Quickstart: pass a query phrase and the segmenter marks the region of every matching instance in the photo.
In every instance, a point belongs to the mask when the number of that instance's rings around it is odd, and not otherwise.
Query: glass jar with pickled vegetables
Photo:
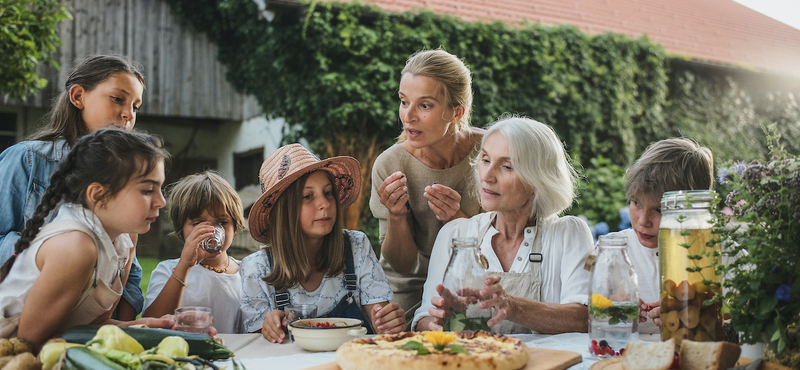
[[[595,356],[601,358],[620,355],[627,343],[638,340],[638,320],[639,316],[638,279],[627,255],[627,237],[620,233],[611,233],[599,237],[597,247],[599,251],[591,273],[589,292],[591,299],[588,309],[590,325],[589,334],[590,340],[589,351]]]
[[[479,308],[480,298],[478,292],[485,287],[485,279],[487,275],[488,261],[480,252],[478,239],[474,237],[461,237],[452,239],[452,253],[444,275],[442,284],[444,288],[441,296],[445,299],[445,309],[447,313],[443,323],[444,330],[449,331],[472,330],[481,330],[492,331],[487,322],[493,316],[490,308],[485,309]]]
[[[662,214],[658,239],[661,283],[661,335],[664,340],[675,338],[677,346],[685,339],[696,341],[723,341],[722,303],[708,301],[721,291],[721,275],[715,270],[720,261],[721,250],[717,235],[711,233],[712,219],[709,209],[716,193],[710,190],[666,191],[661,199],[661,210]]]

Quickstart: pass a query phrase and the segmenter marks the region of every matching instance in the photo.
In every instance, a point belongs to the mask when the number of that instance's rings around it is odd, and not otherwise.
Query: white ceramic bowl
[[[367,329],[361,326],[363,322],[359,319],[341,318],[317,318],[315,319],[307,319],[297,320],[291,323],[288,328],[294,338],[295,342],[303,349],[316,352],[323,351],[335,351],[339,346],[356,337],[366,334]],[[337,325],[334,327],[317,327],[316,323],[327,323],[333,324]]]

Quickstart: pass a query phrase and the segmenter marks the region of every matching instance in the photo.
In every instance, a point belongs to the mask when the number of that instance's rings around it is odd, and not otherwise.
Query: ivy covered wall
[[[366,185],[374,158],[393,142],[402,127],[397,116],[400,71],[409,55],[419,50],[441,47],[463,59],[473,72],[474,108],[471,124],[481,127],[507,112],[528,116],[554,126],[575,161],[591,169],[597,162],[623,169],[653,141],[676,135],[692,135],[717,152],[717,158],[730,159],[737,155],[760,156],[766,152],[759,126],[763,121],[783,120],[797,129],[798,107],[793,94],[785,93],[760,108],[755,99],[725,75],[705,79],[702,74],[683,66],[670,70],[670,60],[661,46],[644,38],[636,40],[617,34],[588,35],[571,26],[546,26],[535,24],[472,23],[428,12],[389,13],[376,7],[355,3],[308,2],[296,11],[279,12],[272,23],[260,18],[253,0],[167,0],[177,17],[219,45],[219,60],[229,67],[228,79],[243,92],[255,95],[267,115],[286,118],[286,142],[305,137],[319,154],[356,156],[363,165]],[[346,216],[347,227],[356,228],[371,217],[368,211],[359,215],[370,190],[365,185],[361,199]],[[574,209],[602,207],[595,214],[616,212],[603,206],[583,203]],[[620,190],[604,189],[619,199]],[[620,201],[606,202],[616,208]],[[603,156],[604,161],[590,161]]]

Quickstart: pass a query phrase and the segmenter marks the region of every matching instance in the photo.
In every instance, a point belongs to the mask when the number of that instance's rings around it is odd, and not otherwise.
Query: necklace
[[[227,263],[225,267],[221,269],[207,264],[200,264],[204,267],[212,271],[219,273],[223,273],[227,272],[228,268],[229,268],[231,256],[228,256],[227,261]]]

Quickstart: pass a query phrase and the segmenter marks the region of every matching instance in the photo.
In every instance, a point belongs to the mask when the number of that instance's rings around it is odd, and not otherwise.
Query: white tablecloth
[[[218,336],[223,339],[225,345],[236,354],[236,359],[240,360],[248,370],[266,370],[270,369],[293,370],[299,370],[326,363],[335,361],[335,352],[321,352],[315,353],[306,351],[293,343],[276,344],[268,342],[261,334],[222,334]],[[525,341],[528,346],[542,348],[571,351],[579,353],[583,356],[583,362],[570,368],[570,370],[586,370],[596,361],[588,351],[589,341],[588,333],[568,333],[567,334],[551,335],[534,334],[520,335],[512,335]],[[639,339],[647,341],[659,340],[658,336],[652,335],[643,336]],[[230,361],[220,363],[220,365],[229,365]]]

